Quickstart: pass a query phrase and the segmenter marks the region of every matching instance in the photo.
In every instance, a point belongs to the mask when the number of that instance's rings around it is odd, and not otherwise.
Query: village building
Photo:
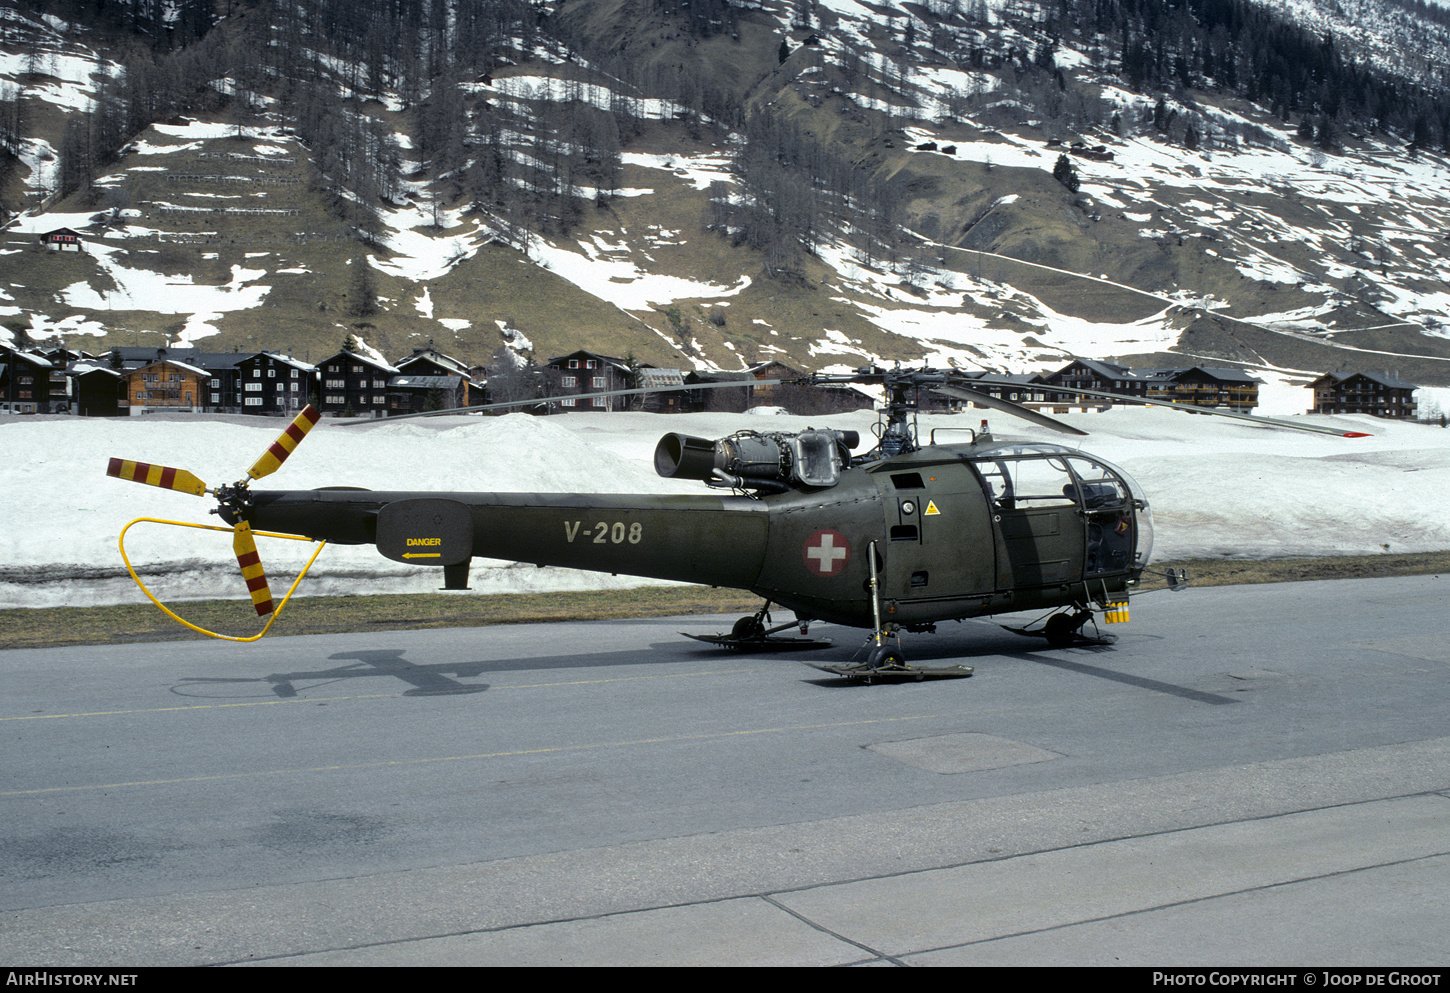
[[[748,372],[691,371],[683,376],[683,383],[688,386],[702,386],[701,390],[685,390],[685,409],[690,412],[743,412],[750,407],[755,377]],[[719,387],[711,385],[720,383],[739,384]]]
[[[276,352],[265,351],[246,357],[236,363],[239,381],[240,412],[247,414],[290,415],[299,412],[310,403],[315,384],[316,368],[310,364]]]
[[[96,361],[75,362],[69,370],[73,393],[72,412],[80,416],[118,416],[126,413],[126,383],[120,372]]]
[[[389,416],[462,408],[462,400],[468,385],[467,379],[456,375],[438,376],[414,375],[398,375],[389,379],[387,395]]]
[[[1314,401],[1310,413],[1338,414],[1343,413],[1360,413],[1396,419],[1415,419],[1418,408],[1414,397],[1415,385],[1385,373],[1356,373],[1343,377],[1325,373],[1308,386],[1313,392]]]
[[[252,353],[230,352],[210,353],[191,348],[146,348],[122,346],[111,349],[105,358],[110,367],[123,373],[140,368],[155,361],[173,359],[193,367],[205,370],[208,374],[199,404],[205,412],[224,413],[242,412],[243,406],[239,386],[238,363],[252,357]]]
[[[635,409],[653,413],[681,413],[685,408],[685,395],[681,387],[685,386],[684,375],[681,370],[643,366],[638,373],[638,389],[664,389],[664,392],[645,393],[640,396]]]
[[[1039,406],[1049,402],[1049,392],[1045,377],[1039,374],[1006,374],[982,373],[981,376],[990,376],[995,382],[978,384],[971,387],[997,399],[1001,399],[1031,407]],[[985,405],[973,404],[979,407]]]
[[[1154,379],[1153,374],[1136,371],[1126,366],[1103,360],[1075,359],[1072,363],[1054,372],[1041,377],[1048,400],[1063,413],[1068,405],[1077,405],[1084,408],[1105,409],[1120,401],[1098,397],[1087,397],[1065,392],[1053,392],[1051,387],[1056,386],[1073,389],[1102,390],[1133,398],[1148,396]]]
[[[52,413],[64,408],[69,400],[67,378],[64,368],[46,356],[31,350],[0,346],[0,410],[16,413]]]
[[[629,397],[599,396],[575,397],[579,394],[603,393],[633,388],[635,375],[623,359],[606,356],[584,350],[553,358],[546,365],[547,388],[552,395],[569,398],[550,402],[550,406],[569,412],[580,410],[610,411],[630,409]]]
[[[747,370],[755,380],[791,380],[805,377],[806,373],[775,360],[752,366]],[[754,388],[751,400],[751,406],[786,406],[778,401],[790,392],[786,387],[786,383],[758,385]]]
[[[861,409],[875,409],[877,397],[862,391],[852,384],[840,383],[810,384],[790,381],[810,378],[808,373],[774,360],[750,367],[748,371],[756,380],[785,380],[779,383],[755,385],[750,402],[752,407],[779,407],[792,414],[812,416],[846,412]]]
[[[1206,407],[1226,407],[1235,412],[1250,413],[1258,404],[1258,393],[1261,381],[1240,370],[1227,368],[1198,366],[1187,369],[1162,370],[1161,382],[1166,396],[1156,397],[1150,385],[1148,396],[1155,398],[1168,399],[1175,403]]]
[[[468,364],[434,349],[431,344],[425,348],[413,348],[410,355],[393,363],[399,374],[412,377],[456,377],[460,382],[450,385],[450,389],[457,389],[459,400],[454,406],[466,406],[481,403],[484,396],[484,383],[476,381]],[[412,407],[411,393],[407,399],[400,394],[398,410]],[[413,390],[417,388],[400,386],[401,390]]]
[[[344,350],[318,363],[321,382],[319,410],[324,413],[339,416],[384,416],[390,409],[389,393],[391,380],[401,374],[398,368],[381,360],[359,353]]]
[[[206,370],[175,359],[166,358],[120,373],[125,383],[125,399],[123,403],[132,415],[140,415],[149,410],[164,409],[199,412],[203,409],[205,392],[210,375]]]
[[[62,227],[39,235],[40,244],[49,250],[58,251],[64,250],[77,251],[83,251],[83,244],[81,235],[74,230],[67,227]]]

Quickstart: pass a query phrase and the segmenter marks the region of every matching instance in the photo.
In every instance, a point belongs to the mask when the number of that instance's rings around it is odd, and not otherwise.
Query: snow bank
[[[1106,413],[1070,414],[1063,418],[1093,433],[1080,447],[1121,465],[1139,480],[1153,504],[1157,558],[1400,553],[1450,548],[1450,430],[1360,417],[1314,419],[1376,432],[1373,438],[1347,439],[1280,431],[1167,411],[1118,409]],[[143,516],[211,524],[211,501],[107,478],[104,471],[111,456],[188,468],[212,485],[236,480],[285,425],[277,419],[158,416],[114,419],[0,417],[0,445],[8,456],[0,475],[0,498],[7,510],[0,538],[0,607],[145,602],[125,573],[115,537],[128,521]],[[259,484],[258,489],[353,485],[371,488],[568,492],[701,492],[700,484],[660,479],[651,468],[654,445],[667,430],[714,438],[762,423],[749,415],[576,414],[544,419],[518,415],[496,418],[452,417],[346,429],[325,419],[280,471]],[[163,599],[243,595],[227,534],[142,524],[128,535],[127,552]],[[326,548],[302,590],[309,595],[433,591],[442,583],[439,571],[409,568],[381,558],[370,546]],[[471,584],[484,593],[638,585],[637,579],[478,560]],[[278,595],[312,549],[307,542],[263,541],[260,549]],[[1058,442],[1061,438],[989,413],[998,432]],[[977,425],[985,411],[965,415],[922,417],[922,429]],[[829,419],[830,426],[859,430],[868,439],[873,416],[860,412]],[[781,416],[769,418],[772,430],[797,430],[824,420]]]

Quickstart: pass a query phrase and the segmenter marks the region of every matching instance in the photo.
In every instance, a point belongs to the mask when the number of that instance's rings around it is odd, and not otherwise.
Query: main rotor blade
[[[247,472],[252,479],[260,479],[276,471],[307,435],[320,418],[320,412],[309,403],[297,416],[278,438]]]
[[[1138,396],[1131,396],[1104,391],[1043,384],[1039,388],[1044,392],[1061,392],[1089,396],[1101,397],[1132,404],[1155,405],[1190,413],[1211,415],[1241,420],[1263,427],[1274,427],[1349,438],[1360,437],[1374,437],[1370,432],[1349,432],[1330,427],[1300,424],[1264,417]],[[1005,386],[1010,385],[1021,388],[1021,384],[1011,384],[984,379],[979,382]]]
[[[591,399],[601,397],[637,395],[694,390],[728,388],[746,388],[779,385],[786,381],[776,379],[752,380],[637,388],[566,395],[528,398],[520,400],[393,415],[382,418],[364,418],[348,421],[339,421],[336,425],[342,427],[389,423],[409,418],[467,414],[491,410],[553,404],[566,400]]]
[[[234,550],[256,612],[260,617],[273,613],[273,600],[258,553],[254,537],[248,524],[244,521],[239,521],[234,530]]]
[[[106,475],[122,479],[193,494],[199,496],[204,496],[207,488],[204,482],[188,471],[169,467],[115,458],[110,458]]]
[[[1005,400],[971,388],[959,386],[932,386],[932,391],[1004,411],[1055,431],[1081,436],[1085,436],[1089,433],[1012,401]]]

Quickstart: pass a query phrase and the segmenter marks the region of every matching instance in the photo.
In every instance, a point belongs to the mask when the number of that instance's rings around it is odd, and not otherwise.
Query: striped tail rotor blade
[[[199,496],[204,496],[206,491],[205,483],[188,471],[169,467],[115,458],[110,458],[106,475],[122,479],[193,494]]]
[[[246,521],[240,521],[234,529],[234,550],[257,614],[262,617],[272,613],[274,608],[271,594],[258,553],[254,537]]]
[[[309,403],[302,411],[248,471],[248,475],[254,479],[260,479],[276,471],[306,436],[320,418],[320,412]]]

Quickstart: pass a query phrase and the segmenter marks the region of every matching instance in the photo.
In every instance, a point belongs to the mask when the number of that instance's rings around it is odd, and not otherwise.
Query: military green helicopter
[[[928,390],[1007,412],[1068,435],[1087,432],[982,390],[1008,384],[938,370],[867,369],[843,376],[815,374],[801,383],[863,383],[883,386],[887,399],[876,428],[877,444],[860,455],[857,432],[823,429],[788,432],[745,430],[716,441],[669,432],[653,454],[656,471],[666,478],[700,481],[710,492],[692,495],[373,491],[344,487],[253,492],[248,484],[277,470],[320,417],[308,407],[239,483],[210,489],[187,471],[111,459],[108,475],[217,498],[218,513],[234,533],[234,546],[259,616],[276,614],[252,534],[348,544],[373,544],[389,560],[442,568],[446,589],[467,589],[470,562],[481,557],[750,590],[766,601],[756,614],[740,618],[728,634],[692,637],[731,649],[795,650],[829,643],[777,634],[818,621],[868,629],[863,662],[816,668],[859,679],[968,676],[971,667],[913,668],[901,653],[900,632],[931,632],[939,622],[1026,611],[1045,611],[1044,622],[1013,629],[1060,646],[1091,639],[1083,631],[1100,611],[1107,621],[1126,618],[1126,605],[1150,564],[1154,526],[1148,497],[1126,472],[1106,460],[1060,445],[994,439],[986,426],[918,436],[918,397]],[[1336,434],[1341,431],[1203,409],[1264,424]],[[794,621],[773,625],[772,605],[794,612]],[[1182,588],[1184,576],[1165,574],[1169,588]]]

